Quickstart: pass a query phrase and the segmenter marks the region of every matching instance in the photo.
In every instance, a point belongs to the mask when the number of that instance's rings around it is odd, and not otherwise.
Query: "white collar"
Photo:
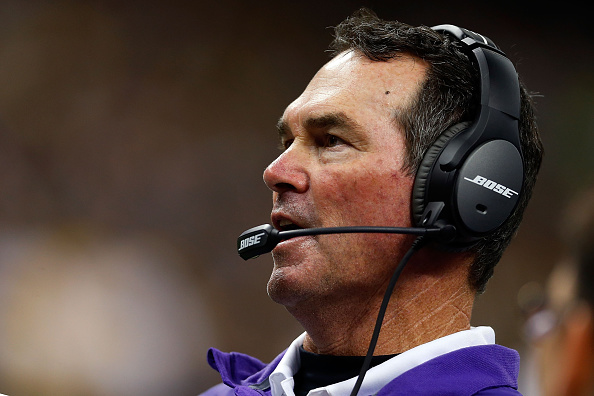
[[[360,390],[360,394],[375,394],[392,380],[408,370],[436,357],[465,347],[495,344],[495,335],[493,329],[489,327],[483,326],[455,333],[432,341],[409,350],[369,370],[366,375]],[[299,348],[303,343],[305,332],[295,339],[292,343],[276,368],[269,377],[271,388],[272,396],[294,396],[293,387],[293,377],[300,367]],[[310,391],[308,396],[334,396],[349,395],[358,377],[354,378]]]

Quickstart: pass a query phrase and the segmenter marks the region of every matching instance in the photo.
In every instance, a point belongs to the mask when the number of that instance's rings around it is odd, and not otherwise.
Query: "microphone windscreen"
[[[238,237],[237,244],[238,254],[245,260],[257,257],[262,254],[267,253],[272,251],[276,245],[280,242],[279,231],[269,224],[260,225],[245,231]]]

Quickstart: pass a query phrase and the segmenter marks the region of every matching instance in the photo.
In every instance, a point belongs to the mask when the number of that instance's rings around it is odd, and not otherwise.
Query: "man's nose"
[[[263,176],[264,181],[270,190],[279,194],[290,191],[301,193],[307,191],[309,184],[309,175],[306,169],[306,164],[307,160],[300,155],[299,150],[294,147],[291,147],[284,152],[265,169]]]

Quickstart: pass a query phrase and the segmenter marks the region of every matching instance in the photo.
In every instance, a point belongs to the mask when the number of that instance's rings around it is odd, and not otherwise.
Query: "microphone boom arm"
[[[442,232],[442,228],[401,227],[367,226],[355,226],[351,227],[338,227],[316,228],[309,228],[284,231],[279,231],[279,237],[283,240],[300,236],[305,236],[326,234],[349,233],[391,233],[400,234],[423,235],[437,235]]]
[[[237,240],[238,253],[245,260],[257,257],[262,254],[272,251],[277,244],[284,240],[296,237],[327,234],[350,233],[383,233],[406,234],[431,237],[431,236],[448,239],[452,239],[456,232],[455,227],[448,225],[438,225],[426,228],[420,227],[395,227],[373,226],[334,227],[322,228],[308,228],[283,231],[279,231],[269,224],[265,224],[260,226],[254,227],[242,233]]]

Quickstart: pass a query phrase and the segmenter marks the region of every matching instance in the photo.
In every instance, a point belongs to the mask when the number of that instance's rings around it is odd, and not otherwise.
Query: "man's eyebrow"
[[[360,128],[359,124],[342,112],[335,113],[329,113],[318,116],[313,116],[308,118],[303,122],[303,126],[307,129],[326,129],[334,127],[344,127],[352,130],[356,130]],[[278,121],[276,126],[278,131],[279,137],[281,140],[292,134],[291,129],[287,122],[282,117]]]
[[[279,138],[282,142],[287,136],[291,134],[290,128],[287,122],[281,117],[277,122],[276,126],[278,133]]]
[[[306,128],[317,129],[327,129],[333,127],[344,127],[352,129],[356,129],[359,127],[358,124],[344,113],[342,112],[338,112],[336,113],[329,113],[314,117],[311,117],[304,121],[304,125]]]

